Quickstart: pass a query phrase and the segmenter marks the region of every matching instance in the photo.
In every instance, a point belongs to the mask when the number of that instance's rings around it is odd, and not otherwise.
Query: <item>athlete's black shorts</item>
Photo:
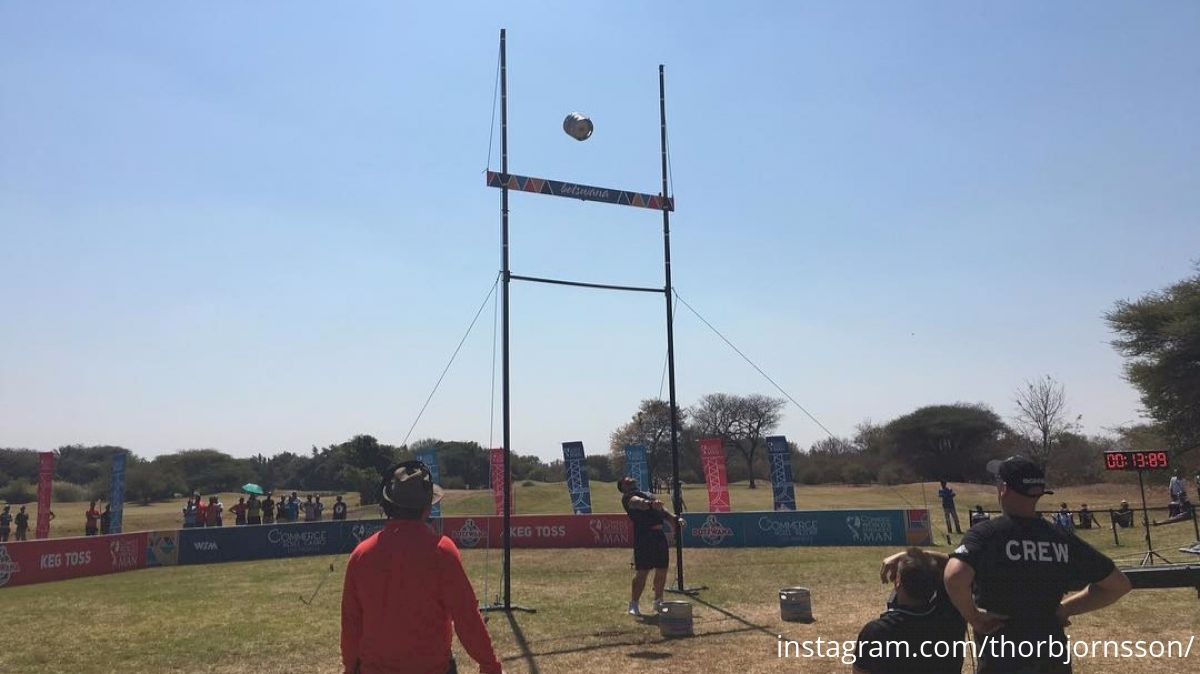
[[[666,537],[660,532],[653,532],[654,535],[648,535],[637,539],[634,548],[634,566],[636,570],[665,569],[669,567],[669,547]]]

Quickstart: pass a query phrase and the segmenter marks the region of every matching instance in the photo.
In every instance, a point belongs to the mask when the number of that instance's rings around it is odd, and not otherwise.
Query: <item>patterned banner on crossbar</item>
[[[674,199],[665,199],[661,196],[593,186],[508,174],[506,185],[500,173],[488,171],[486,177],[488,186],[499,188],[506,186],[512,190],[536,193],[592,201],[660,210],[665,210],[674,212]]]

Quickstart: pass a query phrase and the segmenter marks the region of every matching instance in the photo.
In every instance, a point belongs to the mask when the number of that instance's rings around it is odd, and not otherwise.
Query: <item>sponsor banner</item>
[[[701,459],[709,500],[709,511],[714,513],[727,512],[731,511],[726,470],[724,444],[722,439],[700,439],[700,447]]]
[[[151,531],[146,533],[147,538],[146,547],[146,567],[171,566],[179,564],[179,530],[169,531]]]
[[[622,514],[605,514],[601,515],[527,515],[511,518],[511,544],[515,548],[570,548],[625,547],[632,545],[633,537],[632,525],[627,516]],[[462,549],[483,549],[490,546],[495,550],[503,546],[503,518],[492,516],[476,517],[445,517],[440,520],[443,534],[451,538]]]
[[[37,495],[38,509],[35,531],[35,539],[46,539],[49,535],[52,487],[55,463],[55,454],[51,452],[39,452],[39,478]]]
[[[640,491],[651,493],[650,474],[647,459],[647,451],[644,445],[637,444],[629,444],[624,446],[626,465],[626,475],[634,479]]]
[[[109,505],[110,523],[109,534],[122,534],[123,506],[125,499],[125,479],[126,453],[122,451],[113,455]]]
[[[907,530],[906,533],[908,545],[932,545],[933,543],[930,515],[928,509],[912,509],[906,511]]]
[[[179,564],[187,564],[240,561],[297,556],[342,553],[346,544],[342,526],[348,521],[326,521],[294,524],[229,527],[212,527],[185,529],[179,532]]]
[[[684,544],[690,547],[774,547],[797,546],[903,546],[909,544],[907,510],[846,510],[842,511],[800,511],[713,513],[685,513]]]
[[[440,486],[440,470],[437,459],[437,453],[435,448],[430,448],[416,452],[416,459],[424,463],[429,470],[433,483]],[[431,512],[431,517],[441,517],[441,502],[432,505]]]
[[[146,533],[55,539],[5,544],[0,544],[0,587],[6,587],[112,573],[146,567]]]
[[[583,442],[562,442],[567,487],[570,495],[573,514],[590,514],[592,510],[590,489]]]
[[[662,196],[616,189],[563,182],[547,179],[499,173],[487,171],[486,176],[487,186],[499,188],[507,187],[508,189],[614,204],[669,211],[674,211],[674,200],[670,198],[664,200]]]
[[[504,501],[503,490],[505,482],[504,459],[504,449],[498,447],[490,449],[490,485],[492,490],[496,515],[502,515],[504,511]],[[508,500],[510,504],[510,514],[515,512],[515,504],[512,498],[512,487],[511,480],[508,481]]]
[[[787,441],[785,436],[772,436],[766,438],[773,493],[773,506],[775,511],[796,511],[791,457]]]

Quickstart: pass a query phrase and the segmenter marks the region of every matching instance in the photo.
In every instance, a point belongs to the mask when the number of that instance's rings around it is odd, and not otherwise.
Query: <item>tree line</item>
[[[1026,382],[1014,391],[1008,423],[988,405],[961,402],[926,406],[881,424],[865,419],[849,437],[827,437],[806,448],[789,445],[794,477],[801,484],[838,483],[902,483],[922,480],[983,481],[987,460],[1022,452],[1045,466],[1053,483],[1068,484],[1123,478],[1103,472],[1100,453],[1115,448],[1168,449],[1188,474],[1196,470],[1200,444],[1200,266],[1197,274],[1137,300],[1119,300],[1105,317],[1116,336],[1112,345],[1127,359],[1125,376],[1141,395],[1146,421],[1090,437],[1080,431],[1080,417],[1071,415],[1064,385],[1048,375]],[[150,501],[180,494],[231,491],[250,481],[265,487],[314,491],[358,491],[371,501],[382,470],[396,461],[410,459],[421,449],[437,448],[443,487],[463,489],[488,488],[488,452],[476,442],[427,439],[405,446],[388,445],[369,435],[358,435],[344,442],[310,450],[237,458],[214,449],[190,449],[143,459],[122,447],[69,445],[57,448],[55,501],[78,501],[104,497],[108,493],[112,456],[127,452],[126,496],[131,500]],[[698,448],[700,438],[720,438],[724,444],[730,481],[746,481],[751,488],[768,475],[765,438],[777,431],[787,404],[781,399],[759,394],[710,393],[677,413],[681,480],[694,483],[703,481]],[[609,482],[624,474],[624,445],[634,443],[645,445],[651,473],[662,479],[671,475],[671,418],[667,401],[643,400],[629,420],[611,432],[608,452],[586,457],[590,477]],[[35,499],[38,462],[35,450],[0,448],[0,501],[27,502]],[[515,454],[511,462],[514,480],[564,481],[563,461]]]

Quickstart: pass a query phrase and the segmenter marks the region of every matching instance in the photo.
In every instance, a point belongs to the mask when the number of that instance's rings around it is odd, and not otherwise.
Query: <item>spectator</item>
[[[1122,500],[1118,509],[1112,512],[1112,518],[1116,525],[1122,528],[1129,528],[1133,526],[1133,516],[1134,514],[1126,500]]]
[[[278,523],[285,523],[289,521],[290,506],[285,496],[281,495],[277,505],[277,512],[276,519]]]
[[[335,501],[332,511],[332,518],[335,520],[345,520],[347,516],[347,507],[343,500],[343,496],[337,495]]]
[[[347,564],[342,599],[341,650],[344,672],[404,672],[408,674],[440,674],[456,671],[451,651],[452,634],[456,632],[465,650],[479,665],[480,674],[501,674],[502,670],[478,608],[476,596],[465,573],[457,547],[450,538],[436,534],[424,523],[440,494],[424,464],[413,460],[393,467],[380,495],[388,520],[384,528],[357,545]]]
[[[238,502],[229,508],[235,515],[235,526],[242,526],[247,524],[246,516],[247,508],[244,497],[239,497]]]
[[[19,510],[15,518],[15,541],[23,541],[27,540],[27,534],[29,519],[25,506],[20,506]]]
[[[250,525],[258,525],[262,523],[262,503],[258,500],[257,495],[251,494],[247,504],[247,523]]]
[[[1052,520],[1054,525],[1066,532],[1073,534],[1075,529],[1073,514],[1069,510],[1065,502],[1060,504],[1060,510],[1053,515]]]
[[[111,533],[111,514],[110,509],[111,503],[106,503],[100,518],[100,533],[103,535],[107,535]]]
[[[1087,504],[1082,504],[1078,514],[1079,522],[1079,527],[1083,529],[1090,529],[1097,525],[1095,523],[1094,515],[1088,508]]]
[[[948,560],[944,554],[913,547],[884,559],[880,580],[893,585],[893,593],[887,604],[887,609],[879,618],[868,623],[860,631],[853,671],[857,674],[894,674],[898,673],[943,674],[960,674],[964,660],[962,650],[953,646],[964,638],[966,623],[949,600],[942,585],[943,570]],[[908,658],[899,658],[887,645],[908,642]],[[947,652],[945,657],[921,656],[922,644],[928,644],[926,651]]]
[[[296,492],[292,492],[288,502],[288,506],[287,510],[288,514],[288,518],[290,522],[294,522],[298,521],[300,509],[300,502]]]
[[[310,522],[315,521],[316,517],[315,516],[316,509],[313,501],[313,497],[310,493],[306,498],[306,500],[303,504],[304,522]]]
[[[223,508],[223,504],[219,501],[217,496],[210,496],[208,506],[206,510],[206,526],[211,527],[219,527],[223,526],[222,516]]]
[[[85,513],[85,536],[95,536],[98,532],[97,524],[100,517],[100,513],[96,508],[96,501],[91,501],[88,509]]]
[[[940,488],[937,493],[941,501],[946,524],[947,533],[949,534],[952,522],[955,533],[961,534],[960,521],[956,511],[955,502],[956,493],[948,487],[946,480],[940,481]]]
[[[975,506],[975,510],[970,513],[969,522],[972,527],[981,522],[990,520],[990,515],[984,511],[981,505],[977,504]]]
[[[270,493],[267,493],[264,498],[261,505],[262,513],[262,522],[265,524],[274,524],[275,518],[274,504]]]
[[[191,528],[196,526],[197,514],[197,510],[196,505],[193,499],[189,496],[182,510],[184,528]]]
[[[314,511],[314,518],[316,522],[322,520],[323,516],[324,505],[321,501],[320,495],[315,496]]]
[[[195,497],[196,504],[197,518],[196,527],[204,527],[208,525],[208,507],[197,493]]]
[[[1182,476],[1182,470],[1177,468],[1170,479],[1169,486],[1169,490],[1170,502],[1175,503],[1180,503],[1186,500],[1186,483]]]
[[[10,512],[10,505],[5,505],[1,511],[0,509],[0,543],[7,542],[10,534],[10,528],[13,518]]]

